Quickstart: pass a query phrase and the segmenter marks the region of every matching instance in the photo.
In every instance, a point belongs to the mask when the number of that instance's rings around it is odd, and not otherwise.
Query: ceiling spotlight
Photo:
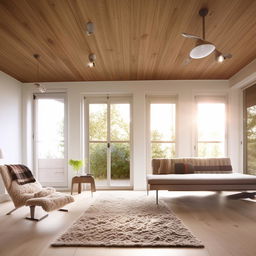
[[[88,57],[89,61],[87,65],[88,67],[92,68],[96,66],[96,62],[95,64],[96,59],[96,55],[92,53],[91,54],[90,53]]]
[[[88,22],[86,25],[86,32],[89,37],[91,35],[94,34],[94,24],[92,22]]]
[[[40,93],[45,93],[46,92],[46,88],[39,83],[34,83],[34,84]]]
[[[46,92],[46,88],[38,82],[34,83],[34,84],[39,91],[40,93],[44,93]],[[40,62],[39,64],[39,59],[40,55],[38,54],[34,54],[33,56],[37,61],[37,81],[39,81],[39,70],[40,72],[39,68]]]
[[[232,58],[232,55],[228,53],[226,54],[224,54],[216,50],[216,60],[218,63],[222,63],[223,61],[227,59]]]
[[[217,62],[222,63],[224,61],[224,57],[221,53],[220,55],[216,57],[217,61]]]

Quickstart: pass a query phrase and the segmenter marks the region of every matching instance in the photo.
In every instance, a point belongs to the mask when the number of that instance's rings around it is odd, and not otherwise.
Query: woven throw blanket
[[[24,165],[6,165],[11,175],[12,179],[12,180],[16,180],[19,185],[23,185],[28,183],[32,183],[36,181],[34,178],[32,173],[29,169],[29,168]]]

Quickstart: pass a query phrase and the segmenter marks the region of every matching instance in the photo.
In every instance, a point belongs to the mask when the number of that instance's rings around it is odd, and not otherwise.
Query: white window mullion
[[[110,120],[111,112],[110,114],[111,109],[110,106],[109,97],[107,97],[107,174],[108,186],[110,186],[111,176],[111,143],[110,145],[111,137],[111,129]]]

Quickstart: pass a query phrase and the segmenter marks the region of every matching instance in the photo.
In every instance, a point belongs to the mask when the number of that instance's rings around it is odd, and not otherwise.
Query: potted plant
[[[76,173],[77,176],[80,170],[83,166],[83,161],[81,160],[76,160],[70,159],[69,161],[69,165],[73,167],[73,169]]]

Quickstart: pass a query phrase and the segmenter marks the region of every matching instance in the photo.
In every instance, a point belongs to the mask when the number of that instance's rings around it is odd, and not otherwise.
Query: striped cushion
[[[161,159],[158,171],[158,174],[168,174],[173,173],[172,170],[171,159]]]
[[[171,174],[175,173],[175,167],[174,169],[176,163],[190,164],[190,165],[194,166],[194,172],[197,173],[232,173],[232,167],[231,163],[230,158],[199,158],[195,157],[193,158],[183,158],[161,159],[152,159],[152,173],[155,174]],[[169,167],[164,170],[164,166],[168,161],[168,166]],[[160,167],[162,163],[162,167],[160,169]],[[164,163],[161,162],[164,161]]]

